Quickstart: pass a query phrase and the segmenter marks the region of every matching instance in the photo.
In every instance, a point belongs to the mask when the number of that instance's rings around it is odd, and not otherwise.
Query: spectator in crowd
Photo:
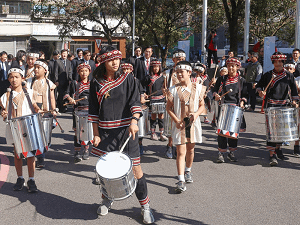
[[[296,49],[293,49],[292,56],[292,60],[288,63],[294,64],[295,66],[295,71],[294,76],[296,77],[300,76],[300,59],[299,61],[300,54],[300,50],[298,48],[294,48]]]
[[[207,60],[208,68],[212,67],[211,66],[211,57],[213,54],[214,59],[214,63],[217,65],[218,64],[217,51],[217,47],[218,37],[216,31],[213,29],[212,29],[208,37],[206,47],[208,50],[208,56]]]
[[[11,68],[12,61],[14,60],[14,56],[12,54],[8,54],[7,59],[8,64]]]
[[[219,67],[220,68],[221,68],[225,66],[226,66],[226,60],[231,58],[234,57],[234,52],[233,51],[229,51],[228,53],[228,57],[227,57],[224,55],[221,60],[219,64],[218,63]]]
[[[259,50],[259,56],[258,60],[262,67],[263,67],[264,57],[264,47],[262,46]]]
[[[146,86],[143,83],[145,78],[149,73],[150,64],[153,58],[151,57],[153,53],[152,47],[151,46],[147,46],[149,47],[146,47],[144,52],[144,56],[136,59],[134,67],[134,74],[137,79],[139,79],[142,85],[142,86]]]
[[[39,59],[44,59],[45,61],[45,53],[43,51],[39,51]]]
[[[10,68],[10,67],[7,61],[7,56],[8,56],[7,52],[3,51],[0,54],[0,96],[2,96],[6,91],[6,90],[10,85],[9,81],[8,80],[8,72]]]
[[[91,69],[90,75],[89,76],[89,80],[93,79],[92,78],[93,71],[96,69],[95,62],[94,60],[91,60],[91,52],[89,50],[85,50],[83,53],[83,62],[88,65],[90,65]],[[77,78],[76,81],[78,78],[77,76]]]
[[[72,78],[73,80],[77,80],[79,75],[78,76],[77,70],[77,66],[84,62],[83,55],[83,51],[82,49],[78,49],[77,52],[77,57],[75,57],[72,61],[72,72],[73,70]]]
[[[72,62],[72,61],[75,57],[75,55],[74,54],[70,52],[67,57],[68,60]]]
[[[48,65],[49,75],[48,75],[50,80],[55,84],[58,86],[58,77],[55,77],[54,65],[56,60],[58,60],[60,56],[60,54],[58,50],[55,50],[52,55],[52,59],[49,61]],[[55,91],[56,93],[56,88]]]
[[[25,70],[26,64],[25,59],[26,61],[26,52],[24,50],[19,50],[17,53],[16,58],[13,62],[12,61],[11,68],[19,68],[23,70],[24,72]]]
[[[100,55],[97,54],[96,58],[95,59],[95,65],[97,68],[100,64],[101,60]]]

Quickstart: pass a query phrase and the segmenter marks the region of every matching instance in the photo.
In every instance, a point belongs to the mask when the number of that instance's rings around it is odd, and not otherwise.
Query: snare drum
[[[25,157],[25,158],[33,156],[42,154],[46,150],[48,150],[48,147],[43,127],[41,120],[41,114],[32,114],[30,115],[14,118],[8,121],[10,126],[13,141],[16,151],[17,155],[21,158],[21,157]]]
[[[270,107],[265,110],[266,124],[266,131],[267,141],[270,142],[277,142],[296,141],[299,139],[298,126],[298,109],[296,108],[280,107]]]
[[[172,131],[172,121],[171,117],[167,112],[167,110],[164,115],[164,135],[168,137],[171,137]]]
[[[142,107],[142,111],[143,115],[142,118],[141,116],[138,122],[139,131],[138,132],[138,137],[140,138],[144,137],[148,134],[149,130],[149,117],[148,119],[149,108],[147,106],[143,105]]]
[[[96,171],[100,181],[102,194],[110,200],[121,200],[126,198],[132,195],[135,190],[137,182],[134,177],[133,170],[133,165],[132,161],[128,155],[115,150],[114,152],[110,152],[100,157],[96,165]]]
[[[45,135],[46,141],[46,142],[48,145],[49,148],[51,145],[52,130],[53,122],[53,117],[43,117],[42,119],[42,123]]]
[[[166,107],[164,102],[161,102],[157,103],[152,103],[151,106],[151,113],[157,114],[161,114],[165,112],[165,109]]]
[[[242,108],[235,105],[229,104],[222,104],[219,116],[218,124],[217,125],[217,129],[216,133],[220,136],[223,136],[228,138],[237,139],[239,135],[241,123],[242,123],[243,114],[243,110]]]
[[[90,121],[88,121],[88,111],[84,110],[82,111],[75,111],[76,129],[76,134],[78,143],[82,145],[87,145],[92,144],[93,140],[93,131],[92,122]]]

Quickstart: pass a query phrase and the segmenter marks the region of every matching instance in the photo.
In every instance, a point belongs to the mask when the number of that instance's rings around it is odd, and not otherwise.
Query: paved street
[[[247,132],[240,135],[237,156],[239,160],[236,164],[227,161],[223,164],[216,164],[217,152],[216,132],[209,126],[202,123],[204,140],[202,144],[196,145],[194,162],[192,171],[194,183],[187,185],[187,191],[179,195],[174,192],[177,174],[175,160],[164,158],[166,142],[152,141],[148,138],[144,139],[144,145],[147,152],[142,157],[142,167],[147,179],[149,195],[156,220],[156,224],[228,224],[299,224],[300,213],[299,208],[300,197],[299,193],[300,181],[299,177],[300,159],[293,156],[293,143],[288,147],[283,147],[285,153],[289,157],[289,161],[280,161],[277,167],[269,167],[268,154],[265,148],[265,136],[264,115],[260,114],[258,110],[253,113],[245,113],[247,125]],[[12,147],[5,144],[5,124],[1,120],[0,141],[1,166],[0,175],[0,224],[90,224],[141,224],[140,206],[135,196],[114,203],[112,208],[107,216],[98,218],[96,211],[99,204],[101,195],[98,186],[93,184],[95,166],[97,161],[97,157],[92,157],[88,160],[77,164],[73,164],[73,137],[74,133],[71,128],[71,114],[68,113],[58,117],[65,131],[64,135],[60,133],[58,127],[54,129],[51,148],[46,156],[46,168],[36,170],[35,178],[39,192],[35,194],[28,194],[25,188],[19,192],[14,192],[12,188],[17,178],[13,163]],[[23,169],[26,182],[28,177],[25,165]],[[9,167],[9,171],[6,179],[6,172]],[[7,155],[8,162],[3,154]]]

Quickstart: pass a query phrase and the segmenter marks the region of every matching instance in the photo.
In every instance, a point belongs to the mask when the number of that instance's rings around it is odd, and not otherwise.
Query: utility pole
[[[207,34],[207,0],[203,0],[203,5],[202,22],[202,32],[201,49],[201,61],[204,65],[206,62],[206,49],[205,49]]]
[[[247,54],[249,50],[249,32],[250,16],[250,0],[246,0],[245,3],[245,16],[244,33],[244,51],[243,53],[244,57],[243,61],[245,62],[247,57]]]

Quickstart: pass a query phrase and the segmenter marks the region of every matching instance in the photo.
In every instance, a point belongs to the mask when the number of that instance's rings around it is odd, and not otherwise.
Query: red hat
[[[89,70],[91,73],[91,66],[89,64],[83,63],[79,65],[78,64],[77,69],[78,74],[80,70],[84,68],[90,69]]]
[[[157,66],[155,65],[161,66],[161,62],[159,60],[155,60],[150,62],[150,66]]]
[[[122,63],[121,65],[121,69],[129,69],[133,70],[133,65],[129,63]]]
[[[226,65],[227,65],[231,63],[235,64],[238,68],[241,67],[241,62],[237,59],[232,57],[232,58],[227,59],[226,61]]]
[[[283,54],[273,54],[271,57],[271,61],[272,61],[281,60],[279,61],[284,60],[284,62],[287,58],[287,56]]]
[[[118,50],[115,50],[108,52],[101,55],[100,56],[100,64],[105,63],[103,62],[109,61],[113,59],[120,58],[118,59],[122,59],[122,52]]]

